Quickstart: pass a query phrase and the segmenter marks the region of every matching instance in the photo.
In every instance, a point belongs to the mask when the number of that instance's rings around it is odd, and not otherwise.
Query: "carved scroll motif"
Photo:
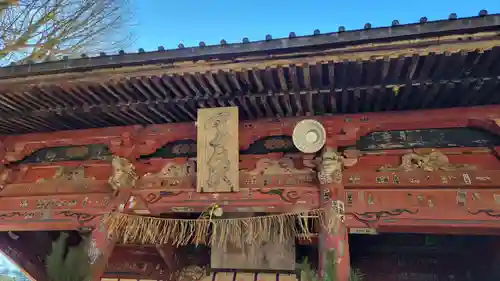
[[[239,161],[238,122],[238,111],[237,107],[227,107],[225,108],[218,108],[202,109],[198,110],[197,127],[198,138],[197,143],[197,192],[224,192],[239,191],[239,185],[238,171]]]
[[[318,178],[321,184],[341,183],[342,181],[343,156],[334,149],[332,148],[325,148],[321,156],[318,160]]]
[[[309,168],[298,169],[294,167],[294,161],[290,158],[285,157],[278,160],[264,158],[257,161],[255,169],[248,171],[243,169],[241,172],[254,176],[259,175],[284,175],[282,174],[297,175],[312,174],[315,172]]]
[[[113,156],[112,161],[112,175],[109,177],[108,182],[111,186],[115,192],[122,188],[131,188],[135,187],[135,183],[138,177],[137,176],[134,165],[126,159],[121,157]]]
[[[393,167],[390,165],[386,165],[378,169],[379,172],[394,171],[403,171],[408,172],[418,170],[422,170],[430,172],[437,171],[452,171],[469,170],[473,170],[477,168],[473,165],[463,164],[450,164],[447,156],[441,152],[437,151],[433,151],[425,154],[418,154],[414,152],[402,156],[401,164],[397,167]]]
[[[90,182],[96,179],[93,177],[85,177],[85,168],[82,166],[73,167],[61,166],[57,166],[55,173],[51,178],[44,178],[37,180],[36,184],[45,184],[49,183],[54,184],[60,184],[64,182],[70,183],[78,188],[87,188],[89,183]]]

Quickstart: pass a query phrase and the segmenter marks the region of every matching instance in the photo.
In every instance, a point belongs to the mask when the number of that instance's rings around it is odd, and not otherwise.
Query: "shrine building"
[[[68,249],[87,240],[92,280],[253,281],[306,281],[299,266],[306,257],[312,268],[324,273],[335,263],[337,280],[347,281],[351,272],[361,273],[365,281],[456,280],[500,280],[500,57],[500,16],[481,11],[477,17],[459,18],[453,13],[445,20],[400,24],[396,19],[390,26],[373,28],[369,23],[362,29],[323,33],[316,29],[312,35],[273,39],[269,34],[261,41],[244,40],[234,44],[222,40],[219,45],[180,46],[172,51],[160,47],[155,52],[121,53],[0,67],[0,249],[35,281],[49,281],[45,265],[53,243],[66,232]]]

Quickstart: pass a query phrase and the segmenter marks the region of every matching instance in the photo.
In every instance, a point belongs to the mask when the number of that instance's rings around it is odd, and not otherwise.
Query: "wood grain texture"
[[[197,192],[226,192],[239,191],[239,149],[238,126],[238,107],[226,107],[224,108],[202,109],[198,110],[197,141]]]
[[[212,246],[211,255],[211,269],[236,269],[259,270],[288,270],[293,271],[295,268],[295,246],[293,238],[281,243],[273,243],[273,242],[258,244],[255,243],[247,244],[242,248],[237,247],[228,243],[222,247],[216,246]]]

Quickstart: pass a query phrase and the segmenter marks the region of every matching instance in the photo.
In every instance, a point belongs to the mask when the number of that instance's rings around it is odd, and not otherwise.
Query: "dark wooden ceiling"
[[[258,42],[204,47],[73,60],[0,68],[0,133],[12,134],[139,124],[148,124],[195,121],[199,107],[239,106],[241,118],[248,120],[266,117],[298,116],[468,106],[500,103],[500,47],[495,47],[500,41],[500,15],[469,18],[329,34]]]

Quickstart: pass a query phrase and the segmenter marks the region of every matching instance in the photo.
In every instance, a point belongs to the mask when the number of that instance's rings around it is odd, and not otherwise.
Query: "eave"
[[[13,134],[138,124],[151,124],[195,121],[198,107],[239,106],[241,119],[247,120],[278,117],[320,115],[481,105],[500,103],[500,65],[495,63],[500,57],[500,14],[490,16],[407,25],[247,43],[100,57],[0,68],[0,118],[0,133]]]

